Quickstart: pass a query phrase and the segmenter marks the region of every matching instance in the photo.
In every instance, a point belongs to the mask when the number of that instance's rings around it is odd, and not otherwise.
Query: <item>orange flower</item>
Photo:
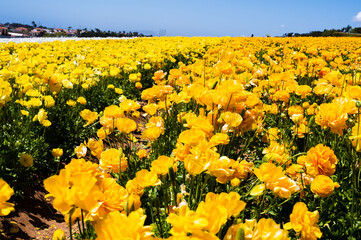
[[[143,131],[142,136],[142,138],[147,139],[151,140],[149,141],[154,141],[158,139],[160,135],[165,131],[158,127],[150,127]]]
[[[136,180],[141,187],[144,188],[151,186],[155,186],[161,184],[161,182],[158,178],[157,174],[151,171],[149,172],[148,170],[144,169],[139,171],[136,173]]]
[[[272,100],[277,101],[282,101],[286,103],[288,103],[288,102],[290,98],[290,94],[285,90],[280,90],[278,91],[273,95]]]
[[[115,124],[115,125],[120,132],[128,134],[129,133],[136,130],[137,129],[137,125],[135,121],[131,119],[124,117],[123,117],[116,119]]]
[[[152,116],[155,115],[158,109],[158,105],[156,104],[148,104],[144,106],[143,105],[143,110],[148,114]]]
[[[168,174],[169,170],[169,168],[173,168],[174,173],[176,170],[176,164],[174,164],[174,158],[165,156],[159,156],[157,159],[152,162],[151,167],[151,171],[157,173],[155,174],[164,175]]]
[[[147,151],[144,149],[140,149],[137,153],[137,155],[139,158],[140,159],[147,157],[148,155]]]
[[[322,234],[317,224],[317,223],[319,219],[319,214],[317,210],[313,212],[309,212],[307,207],[305,203],[301,202],[297,202],[294,206],[293,210],[290,216],[290,222],[286,223],[283,227],[288,230],[293,229],[297,232],[301,232],[301,239],[310,239],[314,240],[318,238],[321,238]]]
[[[116,118],[123,117],[124,115],[123,111],[119,106],[115,105],[113,105],[106,107],[104,110],[104,116],[108,118]]]
[[[314,179],[311,184],[311,191],[319,196],[323,198],[330,196],[334,191],[334,189],[339,187],[339,185],[337,182],[333,182],[331,178],[327,176],[323,175],[317,175]]]
[[[311,148],[308,152],[305,160],[305,164],[307,172],[307,174],[311,176],[311,177],[315,177],[318,175],[323,175],[330,176],[334,173],[336,169],[336,165],[338,161],[336,155],[335,155],[333,150],[328,147],[321,144],[319,144],[316,146]]]
[[[316,114],[315,121],[318,124],[323,128],[325,128],[330,127],[331,131],[338,134],[343,135],[343,131],[346,127],[346,121],[348,117],[347,113],[342,111],[340,104],[334,103],[325,103],[320,105],[318,113]]]
[[[296,94],[301,96],[302,99],[306,98],[307,95],[312,92],[312,88],[310,86],[306,85],[301,85],[297,88],[296,93]]]
[[[282,167],[277,167],[272,163],[264,163],[259,167],[261,168],[255,168],[254,171],[255,174],[258,178],[259,179],[264,182],[274,182],[278,179],[285,176]]]

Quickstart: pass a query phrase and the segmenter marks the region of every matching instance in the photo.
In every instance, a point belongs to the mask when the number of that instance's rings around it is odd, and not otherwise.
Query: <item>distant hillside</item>
[[[341,29],[324,29],[324,31],[312,31],[308,33],[294,33],[292,32],[283,34],[283,37],[302,37],[306,36],[313,37],[361,37],[361,27],[357,28],[352,28],[349,24],[348,26]]]

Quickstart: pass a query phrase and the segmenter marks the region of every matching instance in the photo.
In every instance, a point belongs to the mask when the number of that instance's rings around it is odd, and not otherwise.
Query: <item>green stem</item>
[[[72,231],[72,224],[71,215],[73,214],[69,214],[69,230],[70,240],[73,240]]]

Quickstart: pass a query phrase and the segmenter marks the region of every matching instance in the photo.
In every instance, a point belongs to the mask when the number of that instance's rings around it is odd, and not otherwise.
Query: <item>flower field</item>
[[[358,239],[361,234],[361,115],[361,40],[355,38],[201,38],[168,37],[168,38],[107,39],[103,40],[8,43],[0,43],[0,190],[0,215],[4,218],[17,207],[11,200],[12,195],[22,196],[26,187],[39,183],[43,184],[55,209],[62,213],[70,231],[70,239],[193,239],[255,240],[260,239]],[[57,230],[52,238],[61,240],[65,236],[62,230]]]

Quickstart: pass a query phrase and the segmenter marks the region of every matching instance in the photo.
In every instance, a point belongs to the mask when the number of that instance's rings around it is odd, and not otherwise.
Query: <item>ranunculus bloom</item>
[[[228,230],[224,239],[227,240],[234,240],[238,239],[238,233],[240,228],[242,228],[244,232],[244,240],[259,239],[285,240],[289,239],[288,236],[288,231],[281,228],[275,221],[271,219],[261,218],[258,223],[255,219],[245,220],[245,223],[242,223],[231,226]]]
[[[143,209],[139,209],[132,212],[127,216],[127,214],[116,211],[112,212],[107,215],[102,219],[98,221],[94,224],[94,228],[96,232],[98,240],[121,239],[142,239],[146,240],[155,238],[152,237],[153,233],[150,226],[144,226],[144,224],[146,217],[143,213]]]
[[[13,189],[7,184],[4,180],[0,179],[0,216],[4,216],[8,215],[11,211],[14,211],[14,205],[13,203],[9,203],[7,202],[14,193]]]
[[[77,102],[83,105],[85,105],[87,101],[86,100],[84,97],[79,97],[77,100]]]
[[[124,117],[123,119],[123,117],[121,118],[116,119],[115,125],[120,132],[128,134],[129,133],[136,130],[137,126],[136,122],[133,120],[129,118]]]
[[[163,175],[168,174],[169,170],[169,168],[173,167],[173,171],[176,171],[176,164],[174,164],[174,159],[173,157],[163,156],[159,156],[157,159],[152,162],[151,167],[151,171],[157,173],[155,174]]]
[[[346,127],[346,121],[348,118],[348,116],[346,112],[342,111],[343,110],[341,105],[336,103],[323,103],[325,104],[321,104],[315,118],[315,122],[321,126],[323,128],[331,127],[330,128],[331,131],[338,134],[343,135],[343,131]]]
[[[19,160],[20,164],[25,167],[31,167],[33,164],[33,160],[34,160],[32,156],[29,154],[22,154]]]
[[[338,161],[336,155],[335,155],[333,150],[328,147],[321,144],[319,144],[316,146],[311,148],[308,152],[305,160],[305,164],[307,172],[309,176],[314,177],[318,175],[324,175],[329,176],[333,175],[336,169],[336,165]]]
[[[321,238],[322,234],[317,224],[317,223],[319,219],[319,214],[317,210],[313,212],[309,212],[306,204],[302,202],[297,202],[294,206],[293,210],[290,216],[290,222],[286,223],[283,227],[288,230],[293,229],[297,232],[301,232],[301,239],[310,239],[314,240],[318,238]]]
[[[333,182],[331,178],[327,176],[323,175],[319,175],[315,177],[311,184],[311,191],[319,196],[323,198],[330,196],[334,191],[334,189],[339,187],[339,185],[337,182]]]
[[[86,121],[88,122],[84,125],[84,127],[89,125],[96,121],[98,119],[98,115],[97,112],[93,112],[88,109],[85,109],[80,112],[80,116]]]
[[[281,90],[277,91],[273,96],[272,99],[275,101],[282,101],[286,103],[288,103],[288,102],[290,98],[290,94],[285,90]]]
[[[99,164],[100,168],[105,169],[110,169],[114,172],[119,173],[120,171],[123,172],[126,170],[127,166],[127,162],[126,158],[123,157],[123,153],[122,149],[117,149],[111,148],[101,153],[101,158],[99,162]]]
[[[52,153],[53,157],[61,157],[63,154],[63,149],[59,148],[55,148],[57,149],[53,149],[51,153]]]
[[[60,229],[57,229],[53,234],[53,238],[51,239],[57,240],[61,240],[66,238],[64,231]]]

